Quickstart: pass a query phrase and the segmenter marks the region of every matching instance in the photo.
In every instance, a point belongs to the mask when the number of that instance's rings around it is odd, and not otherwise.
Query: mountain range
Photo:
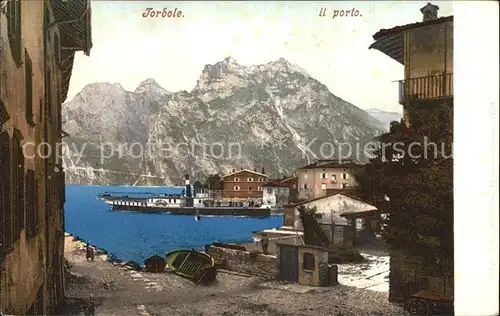
[[[133,91],[126,91],[120,84],[102,83],[87,84],[71,101],[63,104],[63,129],[71,136],[64,138],[65,148],[63,162],[69,184],[145,185],[164,185],[181,184],[184,174],[189,173],[194,179],[204,179],[208,175],[242,168],[264,170],[272,176],[278,177],[292,174],[297,167],[317,159],[348,158],[360,162],[367,161],[363,145],[385,130],[395,114],[372,110],[370,114],[331,93],[327,87],[296,65],[281,59],[261,65],[247,66],[239,64],[231,56],[212,65],[205,65],[193,91],[169,92],[152,79],[145,80]]]
[[[380,122],[380,128],[387,131],[392,121],[397,121],[399,122],[402,118],[402,113],[396,112],[388,112],[380,110],[375,108],[371,108],[366,110],[365,111]]]

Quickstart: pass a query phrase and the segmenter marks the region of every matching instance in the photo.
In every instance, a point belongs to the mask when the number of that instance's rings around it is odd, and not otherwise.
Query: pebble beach
[[[178,315],[351,315],[407,315],[403,309],[388,302],[386,293],[357,288],[341,284],[331,287],[317,288],[277,282],[265,282],[255,277],[239,275],[228,271],[220,270],[215,284],[208,286],[199,286],[170,272],[152,273],[134,270],[122,263],[110,263],[106,251],[96,248],[94,261],[86,261],[85,243],[66,233],[65,242],[65,257],[68,265],[67,288],[68,306],[64,312],[65,315],[84,315],[86,308],[87,314],[98,315],[163,315],[167,316]],[[73,302],[79,302],[77,308]]]

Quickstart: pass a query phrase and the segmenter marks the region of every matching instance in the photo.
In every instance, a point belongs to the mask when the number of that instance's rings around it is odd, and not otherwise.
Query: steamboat
[[[212,216],[237,216],[260,217],[267,217],[271,215],[271,209],[251,202],[247,205],[240,203],[228,203],[216,202],[205,193],[194,192],[190,184],[189,175],[185,175],[185,187],[181,195],[174,195],[147,193],[126,193],[126,195],[117,195],[117,192],[105,192],[98,195],[98,198],[111,206],[112,210],[117,211],[129,211],[176,214],[181,215]]]

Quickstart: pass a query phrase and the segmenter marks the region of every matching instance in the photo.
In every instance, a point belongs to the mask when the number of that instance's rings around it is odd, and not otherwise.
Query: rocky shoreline
[[[374,315],[407,315],[401,308],[388,302],[386,293],[365,290],[343,285],[337,285],[332,287],[316,288],[276,282],[266,282],[255,277],[220,271],[215,284],[210,286],[196,286],[191,282],[172,273],[151,273],[140,271],[124,262],[111,262],[107,251],[94,246],[95,252],[94,261],[86,261],[85,256],[86,241],[66,233],[65,240],[65,255],[67,267],[67,289],[68,305],[59,315],[84,315],[84,308],[87,315],[208,315],[222,315],[226,316],[247,315]]]
[[[92,244],[88,244],[94,253],[94,261],[99,261],[108,262],[114,265],[126,266],[138,271],[142,268],[141,264],[133,261],[124,261],[120,259],[109,253],[106,249],[100,248]],[[69,233],[65,233],[65,249],[71,249],[71,253],[69,255],[66,251],[65,256],[66,258],[68,255],[81,257],[86,260],[85,256],[86,252],[86,247],[88,242],[75,235]],[[73,258],[74,261],[79,259]]]

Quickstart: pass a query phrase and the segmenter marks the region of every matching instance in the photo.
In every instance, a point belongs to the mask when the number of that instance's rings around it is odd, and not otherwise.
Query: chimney
[[[254,168],[254,172],[257,172],[257,168]]]
[[[423,15],[423,21],[436,20],[438,17],[438,13],[439,7],[436,5],[434,5],[429,2],[423,7],[420,10]]]
[[[233,174],[236,170],[234,169],[232,169]]]
[[[265,174],[265,170],[263,166],[262,168],[262,172],[260,173]]]

